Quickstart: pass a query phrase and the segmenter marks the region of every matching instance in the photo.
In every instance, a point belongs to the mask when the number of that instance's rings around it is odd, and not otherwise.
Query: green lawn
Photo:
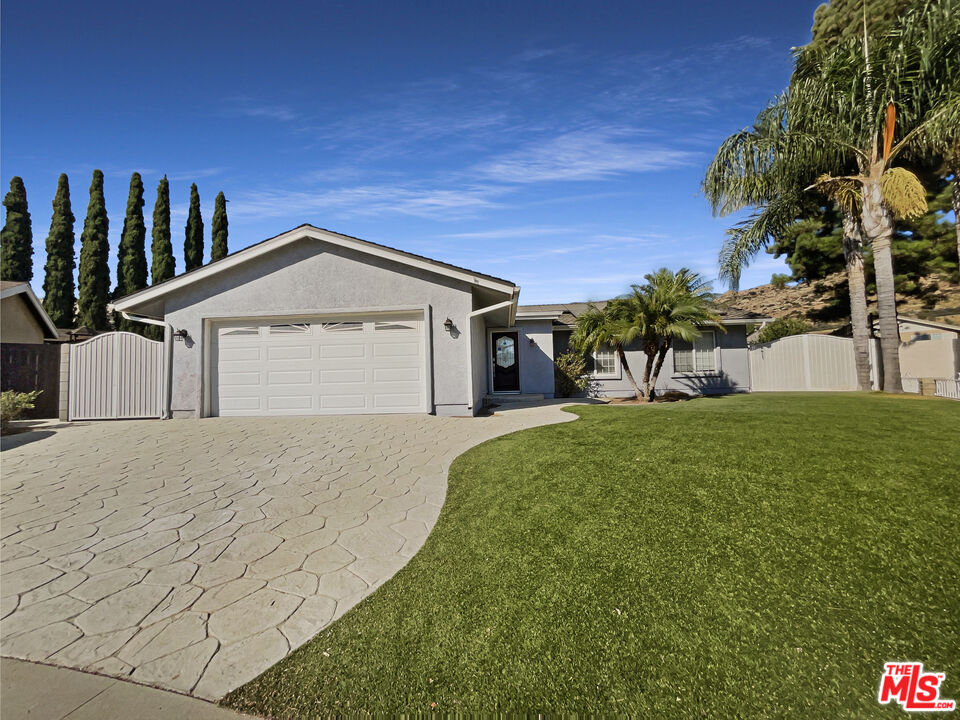
[[[896,704],[881,709],[875,699],[884,661],[919,660],[929,669],[948,673],[940,696],[960,699],[960,403],[946,400],[854,394],[759,394],[644,407],[580,406],[578,422],[529,430],[487,442],[457,459],[451,471],[447,502],[424,548],[396,577],[305,646],[223,701],[238,710],[286,718],[354,713],[496,712],[513,713],[627,713],[650,717],[902,717]]]

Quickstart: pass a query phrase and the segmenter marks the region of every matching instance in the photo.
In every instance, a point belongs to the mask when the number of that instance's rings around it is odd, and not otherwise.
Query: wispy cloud
[[[575,228],[563,226],[521,226],[517,227],[508,227],[475,232],[458,233],[448,234],[443,237],[465,239],[503,239],[539,237],[578,232]]]
[[[372,185],[323,191],[287,190],[277,189],[235,194],[231,199],[231,215],[237,217],[281,217],[322,211],[344,216],[350,216],[389,213],[436,219],[446,219],[472,216],[480,210],[497,206],[495,199],[500,192],[496,188],[481,186],[456,189],[406,187],[398,185]]]
[[[226,113],[234,115],[287,122],[293,121],[300,118],[300,114],[287,105],[259,100],[248,97],[240,96],[229,99],[226,104]]]
[[[130,168],[119,168],[103,170],[105,177],[116,178],[129,179],[134,172],[138,172],[143,177],[155,175],[159,173],[159,171],[153,168],[141,168],[134,167]]]
[[[501,182],[522,183],[580,180],[601,180],[628,173],[638,173],[654,171],[691,164],[698,154],[649,143],[639,143],[622,139],[625,132],[614,129],[601,129],[570,132],[532,144],[515,152],[505,154],[478,165],[475,169],[488,178]]]
[[[196,180],[221,174],[225,168],[217,167],[212,167],[195,170],[184,171],[167,174],[169,180],[176,181]]]

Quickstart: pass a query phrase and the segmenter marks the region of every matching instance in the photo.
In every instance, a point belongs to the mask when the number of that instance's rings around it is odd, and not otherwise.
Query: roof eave
[[[131,311],[139,305],[161,298],[171,293],[277,249],[300,239],[309,238],[396,261],[400,263],[457,279],[473,286],[483,287],[510,295],[514,300],[514,313],[520,289],[512,283],[420,256],[308,225],[303,225],[277,236],[251,246],[205,266],[114,301],[113,305],[119,311]]]
[[[14,286],[4,289],[0,295],[4,299],[17,295],[22,294],[26,295],[29,304],[36,318],[46,330],[45,337],[54,340],[59,339],[59,333],[56,327],[44,309],[41,303],[33,291],[29,283],[25,282]]]

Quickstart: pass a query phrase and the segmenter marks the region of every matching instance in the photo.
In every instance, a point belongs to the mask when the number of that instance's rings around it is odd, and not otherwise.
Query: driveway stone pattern
[[[93,671],[208,698],[218,698],[264,671],[348,610],[401,568],[423,544],[444,502],[449,464],[457,455],[484,440],[519,429],[576,419],[557,404],[528,408],[517,407],[484,418],[444,418],[411,415],[296,418],[222,418],[193,421],[133,421],[78,424],[3,453],[0,507],[0,654]]]

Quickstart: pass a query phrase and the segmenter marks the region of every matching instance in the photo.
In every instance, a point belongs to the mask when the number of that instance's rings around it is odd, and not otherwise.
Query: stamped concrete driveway
[[[508,410],[485,418],[442,418],[423,416],[210,419],[199,421],[135,421],[80,424],[60,429],[51,436],[3,452],[0,515],[2,536],[0,654],[84,669],[216,699],[270,667],[353,606],[401,568],[424,543],[445,498],[447,468],[454,457],[481,441],[518,429],[575,419],[556,404]]]

